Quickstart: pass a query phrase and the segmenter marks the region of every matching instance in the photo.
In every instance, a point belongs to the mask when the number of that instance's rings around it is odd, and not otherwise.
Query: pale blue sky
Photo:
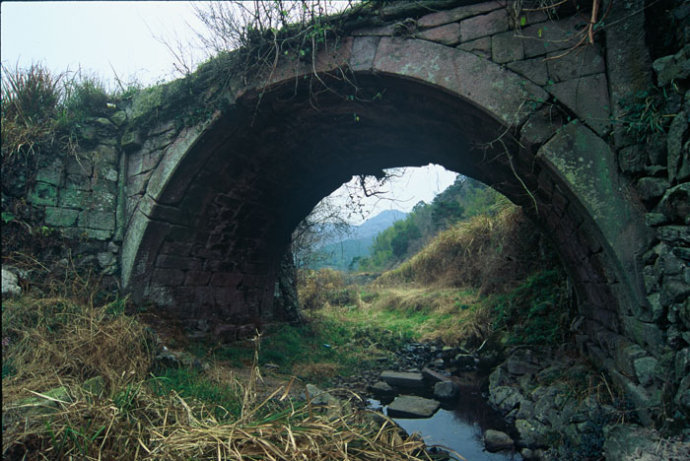
[[[170,43],[189,42],[194,38],[190,26],[199,26],[190,2],[39,2],[5,2],[0,3],[0,47],[2,63],[9,68],[27,67],[33,63],[40,63],[57,73],[80,68],[89,74],[93,74],[108,82],[110,90],[116,87],[112,68],[125,83],[134,79],[147,85],[177,77],[173,66],[175,59],[160,39]],[[394,200],[369,199],[367,205],[373,215],[385,209],[397,209],[408,211],[420,200],[429,201],[454,181],[455,174],[438,167],[408,168],[404,177],[395,179],[386,188]],[[203,55],[202,51],[196,50],[194,59],[198,61]]]
[[[162,79],[169,80],[173,75],[173,59],[165,46],[153,35],[172,42],[178,37],[184,40],[192,36],[187,23],[195,24],[196,20],[189,2],[4,2],[0,5],[2,63],[12,69],[18,63],[22,68],[34,63],[41,63],[56,72],[80,68],[113,82],[112,66],[120,78],[126,81],[136,78],[146,85]]]

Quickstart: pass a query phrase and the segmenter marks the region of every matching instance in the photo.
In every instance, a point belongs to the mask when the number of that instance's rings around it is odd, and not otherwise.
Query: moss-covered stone
[[[113,231],[115,227],[115,219],[114,212],[110,211],[84,211],[79,214],[78,225],[80,227],[98,230]]]
[[[127,115],[125,111],[121,110],[116,112],[110,117],[110,119],[113,123],[114,124],[119,127],[123,125],[127,120]]]
[[[79,214],[78,210],[53,207],[47,207],[45,211],[45,223],[50,226],[61,227],[70,227],[75,225]]]
[[[42,182],[37,182],[33,189],[29,194],[28,201],[34,205],[44,205],[53,206],[57,204],[58,196],[58,190],[55,185]]]

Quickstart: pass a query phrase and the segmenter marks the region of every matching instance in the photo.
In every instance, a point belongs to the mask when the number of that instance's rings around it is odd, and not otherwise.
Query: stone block
[[[194,296],[194,304],[200,308],[198,309],[202,309],[206,306],[214,306],[214,291],[212,287],[202,286],[193,286]]]
[[[499,2],[493,1],[471,5],[463,6],[453,9],[434,13],[424,16],[417,21],[417,25],[422,28],[433,27],[454,22],[494,10],[506,7]]]
[[[527,145],[539,146],[546,142],[563,124],[562,118],[560,112],[552,107],[546,106],[532,114],[520,130],[520,142]]]
[[[676,378],[681,378],[686,376],[690,376],[690,347],[686,347],[676,353],[674,363],[674,369]]]
[[[58,196],[58,190],[55,185],[42,182],[37,182],[31,191],[28,195],[28,201],[34,205],[54,206],[57,204]]]
[[[359,71],[367,71],[372,68],[375,55],[379,40],[377,37],[358,37],[354,39],[350,61],[350,67],[354,72]]]
[[[425,379],[430,382],[434,383],[444,381],[449,381],[451,378],[431,369],[425,366],[422,370],[422,374]]]
[[[16,274],[10,270],[9,270],[4,267],[1,270],[1,280],[2,282],[0,286],[3,299],[6,296],[18,296],[21,294],[22,290],[19,284],[19,280]]]
[[[133,130],[129,130],[123,134],[121,140],[120,145],[123,150],[128,153],[134,152],[140,148],[142,144],[142,140],[141,135],[138,131]]]
[[[114,212],[117,204],[117,198],[115,194],[102,190],[94,190],[87,196],[89,201],[83,204],[93,211]]]
[[[602,74],[606,71],[604,58],[598,45],[589,45],[580,47],[564,56],[559,56],[563,52],[552,52],[548,54],[547,58],[554,58],[546,60],[550,79],[554,82],[559,82],[576,79],[584,76],[596,74]]]
[[[659,58],[653,62],[652,66],[657,76],[658,86],[662,87],[668,85],[674,80],[684,79],[690,77],[690,45],[687,45],[675,54]]]
[[[370,392],[377,396],[392,396],[397,395],[395,391],[390,385],[382,381],[378,381],[369,387]]]
[[[462,42],[473,40],[480,37],[491,35],[508,30],[509,27],[508,14],[506,10],[500,9],[487,14],[466,19],[460,22],[460,37]]]
[[[510,450],[514,448],[514,443],[511,437],[507,434],[503,432],[491,429],[488,429],[484,435],[484,443],[487,451],[492,452],[496,452],[504,450]]]
[[[101,268],[106,268],[117,264],[117,257],[113,253],[109,252],[99,252],[96,256],[98,263]]]
[[[380,376],[381,380],[386,382],[390,385],[395,387],[412,388],[424,388],[424,381],[422,373],[412,372],[402,372],[392,371],[388,371],[383,371]]]
[[[683,183],[668,189],[658,206],[658,210],[665,215],[671,223],[688,223],[684,222],[690,215],[690,183]]]
[[[657,238],[662,241],[681,246],[686,246],[690,245],[690,227],[678,225],[670,225],[666,226],[657,227]]]
[[[502,64],[514,61],[521,61],[524,57],[524,53],[523,44],[521,40],[515,37],[515,33],[511,31],[494,35],[491,37],[492,49],[492,60],[497,63]]]
[[[668,179],[672,182],[676,179],[681,168],[681,162],[684,156],[687,163],[689,155],[687,143],[684,149],[683,145],[684,135],[688,128],[688,115],[682,111],[674,117],[668,130],[667,139],[667,157]]]
[[[438,401],[415,396],[402,395],[395,398],[388,406],[388,416],[392,417],[413,418],[427,418],[431,416],[437,411],[440,406]]]
[[[99,144],[88,154],[90,159],[92,159],[93,163],[97,165],[99,164],[104,165],[116,166],[119,162],[119,155],[117,149],[113,146]]]
[[[537,84],[542,86],[547,84],[548,78],[547,65],[543,58],[534,58],[507,63],[507,67],[532,81]]]
[[[84,176],[88,177],[92,176],[93,170],[93,162],[87,157],[82,154],[74,156],[69,156],[66,162],[65,170],[68,175]]]
[[[35,181],[58,186],[62,183],[63,172],[63,168],[62,164],[58,161],[49,166],[41,168],[37,171]]]
[[[626,336],[630,337],[636,342],[647,347],[652,351],[658,351],[664,346],[664,334],[656,324],[642,321],[630,316],[622,316],[623,326]]]
[[[639,383],[644,387],[648,386],[652,382],[656,375],[656,371],[658,364],[658,360],[653,357],[648,356],[636,359],[633,363],[634,370]]]
[[[368,27],[360,29],[355,30],[351,33],[355,37],[371,37],[390,36],[394,35],[395,29],[395,24],[384,25],[386,26],[372,27]]]
[[[644,171],[647,158],[646,152],[641,145],[634,145],[621,149],[618,153],[618,163],[621,171],[629,174],[640,173]]]
[[[71,227],[75,225],[79,214],[78,210],[67,209],[55,207],[47,207],[45,211],[45,221],[46,225],[58,227]]]
[[[606,134],[610,126],[609,96],[607,82],[605,74],[597,74],[563,82],[548,86],[547,90],[600,135]]]
[[[550,52],[561,50],[566,50],[573,47],[580,40],[583,28],[587,24],[588,19],[581,15],[575,15],[566,19],[558,21],[549,21],[532,25],[525,27],[521,30],[520,37],[524,45],[525,56],[529,58],[546,54]]]
[[[459,386],[455,382],[451,381],[443,381],[437,382],[434,386],[434,397],[444,400],[454,399],[459,393]]]
[[[655,417],[661,414],[660,410],[661,406],[660,395],[657,391],[648,392],[642,387],[633,383],[632,381],[614,370],[610,370],[611,376],[615,384],[625,392],[626,396],[632,400],[637,414],[643,424],[647,426],[653,426]]]
[[[675,303],[679,303],[687,300],[690,295],[690,285],[686,283],[681,277],[673,277],[665,276],[661,285],[660,296],[660,304],[663,306],[668,306]]]
[[[65,188],[68,189],[73,189],[85,191],[91,191],[91,182],[92,178],[89,176],[70,174],[66,175]]]
[[[456,48],[466,51],[471,52],[480,56],[487,58],[491,58],[491,37],[485,37],[470,41],[461,44]]]
[[[460,24],[456,23],[451,23],[445,25],[425,30],[416,34],[416,38],[418,38],[438,43],[449,46],[453,46],[460,43]]]
[[[145,191],[152,173],[153,172],[148,172],[128,177],[127,190],[130,195],[143,194]]]
[[[108,231],[113,231],[115,228],[115,217],[114,212],[104,211],[94,211],[86,210],[88,211],[83,211],[79,214],[78,223],[78,227]]]
[[[542,89],[493,63],[468,52],[421,40],[405,40],[382,38],[379,47],[374,64],[374,71],[398,74],[439,86],[450,92],[466,98],[471,102],[483,108],[508,126],[520,125],[533,109],[524,104],[524,100],[545,100],[547,95]],[[482,79],[477,79],[476,75],[482,75]],[[410,65],[411,61],[420,65]]]
[[[79,234],[80,237],[85,237],[91,239],[103,241],[109,240],[113,236],[113,231],[109,230],[104,230],[88,228],[86,229],[75,229]]]
[[[550,428],[535,420],[529,420],[519,419],[515,421],[515,428],[519,435],[519,445],[524,446],[532,447],[539,446],[546,446],[547,438]]]
[[[657,202],[665,193],[669,186],[669,182],[663,178],[645,177],[639,179],[636,184],[636,188],[638,192],[640,199],[649,206]]]
[[[210,272],[194,270],[191,270],[186,273],[184,284],[186,286],[203,286],[208,285],[212,275]]]
[[[212,275],[211,280],[211,285],[219,287],[225,287],[230,286],[234,287],[241,283],[243,279],[242,274],[233,272],[217,272]]]
[[[184,281],[185,275],[183,271],[175,269],[165,269],[157,268],[153,270],[151,278],[151,282],[155,284],[165,286],[176,287],[182,285]]]
[[[120,110],[111,115],[110,120],[118,127],[122,126],[127,120],[127,116],[125,111]]]
[[[202,264],[200,260],[193,258],[184,256],[166,255],[161,254],[157,257],[155,266],[161,268],[172,268],[184,270],[199,270]]]

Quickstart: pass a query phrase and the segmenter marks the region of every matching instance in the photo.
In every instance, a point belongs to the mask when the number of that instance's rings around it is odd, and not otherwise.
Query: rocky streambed
[[[449,441],[460,441],[451,447],[468,459],[585,460],[592,459],[630,460],[657,459],[690,459],[690,438],[688,432],[664,439],[656,432],[639,426],[628,402],[609,385],[606,376],[596,371],[586,362],[574,355],[544,347],[537,348],[521,347],[498,351],[488,348],[470,352],[462,348],[429,343],[411,343],[398,350],[396,363],[382,363],[387,369],[366,371],[361,376],[339,381],[338,385],[355,389],[371,397],[370,406],[385,412],[409,433],[420,432],[428,444],[450,445]]]

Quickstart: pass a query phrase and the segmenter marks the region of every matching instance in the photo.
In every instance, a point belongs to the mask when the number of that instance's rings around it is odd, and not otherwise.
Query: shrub
[[[495,329],[506,329],[508,333],[508,344],[556,344],[564,342],[569,334],[569,325],[571,317],[570,306],[570,300],[565,276],[561,271],[550,270],[536,273],[529,277],[515,289],[508,293],[495,298],[494,310],[496,315],[495,324]]]
[[[298,292],[300,304],[303,308],[309,310],[321,308],[327,303],[335,306],[356,305],[359,303],[359,295],[358,288],[353,285],[346,286],[343,273],[332,269],[325,268],[317,271],[311,270],[300,270],[298,276]]]

